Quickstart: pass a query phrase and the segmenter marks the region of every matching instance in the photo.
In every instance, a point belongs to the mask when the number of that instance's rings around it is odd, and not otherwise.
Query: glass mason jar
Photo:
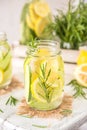
[[[64,88],[64,64],[62,59],[60,55],[60,48],[59,44],[55,41],[44,40],[40,40],[39,43],[39,44],[36,49],[33,50],[33,48],[28,48],[27,55],[27,56],[24,63],[24,67],[25,83],[25,92],[27,104],[29,104],[29,106],[38,110],[51,110],[56,108],[61,104],[63,96]]]
[[[12,73],[12,66],[11,62],[12,60],[11,49],[7,41],[6,34],[2,32],[0,32],[0,88],[7,86],[11,81]]]

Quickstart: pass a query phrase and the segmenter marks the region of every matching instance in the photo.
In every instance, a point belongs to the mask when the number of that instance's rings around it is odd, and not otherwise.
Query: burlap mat
[[[0,96],[8,93],[15,89],[19,88],[23,88],[24,86],[22,82],[20,82],[17,78],[16,79],[14,75],[11,82],[8,86],[5,87],[0,89]]]
[[[65,95],[63,99],[63,101],[61,105],[59,105],[61,106],[57,108],[57,109],[49,111],[40,111],[30,108],[29,105],[28,106],[25,99],[22,99],[21,103],[17,110],[17,114],[22,115],[27,115],[27,117],[34,117],[49,118],[58,118],[59,119],[65,116],[67,116],[71,114],[72,112],[72,100],[73,100],[72,96],[66,95]]]

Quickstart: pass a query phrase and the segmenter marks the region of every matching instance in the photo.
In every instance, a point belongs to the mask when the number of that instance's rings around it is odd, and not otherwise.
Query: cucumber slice
[[[0,68],[4,70],[5,70],[8,65],[10,61],[12,56],[11,55],[10,50],[5,57],[4,56],[1,62],[0,60]]]
[[[25,90],[27,102],[29,102],[31,99],[31,78],[32,74],[31,73],[31,69],[29,65],[27,64],[25,67]]]
[[[7,69],[3,72],[3,82],[0,84],[4,84],[10,80],[12,76],[12,66],[11,62],[10,62]]]

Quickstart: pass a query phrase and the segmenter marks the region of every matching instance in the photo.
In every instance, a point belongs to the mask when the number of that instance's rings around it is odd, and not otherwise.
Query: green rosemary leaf
[[[85,91],[86,89],[87,91],[87,88],[77,82],[78,81],[74,79],[72,80],[67,84],[72,86],[74,90],[74,95],[73,93],[74,98],[80,97],[84,97],[82,98],[87,99],[87,95]]]
[[[32,126],[40,128],[48,128],[48,126],[44,126],[40,125],[32,124]]]
[[[70,81],[67,85],[71,85],[76,83],[76,80],[74,79]]]
[[[72,113],[72,110],[68,109],[63,109],[61,112],[62,114],[66,116],[67,115]]]
[[[20,116],[27,118],[33,118],[33,116],[21,115]]]
[[[30,53],[28,54],[33,53],[37,50],[37,48],[40,43],[40,42],[37,38],[33,38],[33,36],[30,42],[26,43],[29,48],[29,51],[26,53]]]
[[[11,104],[9,105],[14,105],[15,106],[18,101],[19,100],[15,98],[11,96],[10,96],[7,101],[6,104],[6,105]]]
[[[50,75],[51,71],[51,68],[48,72],[46,79],[46,81],[47,81]]]
[[[32,39],[31,43],[30,41],[28,45],[34,49],[38,48],[37,47],[40,43],[39,39],[38,41],[37,38],[32,38]]]
[[[4,113],[2,109],[0,109],[0,113]]]
[[[41,71],[43,77],[45,78],[46,68],[47,67],[47,63],[45,63],[46,64],[42,64],[40,67]]]
[[[53,90],[49,91],[49,103],[51,101],[53,94],[54,90],[52,89]]]

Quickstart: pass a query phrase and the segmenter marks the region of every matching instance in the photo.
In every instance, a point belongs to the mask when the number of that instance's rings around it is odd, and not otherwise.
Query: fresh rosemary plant
[[[43,63],[40,67],[41,74],[38,74],[37,72],[39,79],[39,85],[43,90],[45,94],[45,97],[44,98],[48,101],[46,102],[50,102],[51,98],[52,98],[53,90],[50,86],[53,84],[48,83],[48,80],[51,73],[51,69],[48,70],[48,73],[46,73],[47,71],[46,72],[47,64],[46,62],[44,65]],[[42,95],[42,97],[44,96],[39,93],[41,97]],[[51,89],[52,89],[52,90],[51,91]]]
[[[50,30],[54,32],[57,38],[59,38],[61,42],[61,48],[72,49],[79,49],[79,46],[85,44],[83,43],[87,41],[87,3],[84,2],[84,0],[79,0],[79,3],[76,8],[73,7],[73,3],[72,0],[69,0],[68,7],[68,9],[66,13],[65,13],[61,10],[57,9],[57,13],[58,12],[56,16],[54,16],[54,22],[52,22],[48,27],[49,32]],[[66,42],[66,46],[65,44]]]
[[[0,113],[4,113],[2,109],[0,109]]]
[[[84,97],[82,98],[87,99],[87,95],[85,91],[84,92],[85,88],[87,91],[87,88],[81,85],[76,81],[78,80],[73,79],[75,80],[72,80],[67,84],[70,85],[74,88],[74,96],[73,94],[74,98],[80,97]]]
[[[9,105],[14,105],[15,107],[16,103],[17,105],[18,99],[14,98],[15,97],[10,96],[7,101],[6,104],[6,105],[11,104]]]

